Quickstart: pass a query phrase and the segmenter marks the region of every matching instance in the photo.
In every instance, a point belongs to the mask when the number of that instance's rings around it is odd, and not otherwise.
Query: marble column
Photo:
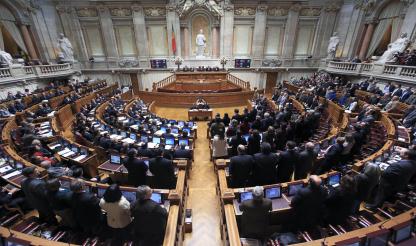
[[[178,13],[176,11],[176,5],[172,4],[170,4],[166,6],[167,13],[166,11],[166,21],[167,29],[169,57],[170,56],[181,56],[181,44],[180,29],[180,25]],[[176,45],[176,55],[173,53],[172,46],[172,28],[174,28],[175,37]]]
[[[213,27],[212,30],[212,56],[213,58],[217,58],[219,55],[219,41],[218,39],[219,35],[218,31],[218,27]]]
[[[254,59],[262,59],[264,54],[265,38],[266,31],[267,17],[267,6],[265,5],[259,5],[256,12],[253,36],[252,52]]]
[[[74,9],[71,13],[72,25],[71,24],[73,38],[75,45],[78,49],[78,60],[83,62],[87,62],[89,58],[88,56],[88,52],[82,31],[82,28],[78,17],[75,10]]]
[[[27,26],[25,24],[21,24],[19,25],[23,38],[24,42],[28,51],[30,57],[34,60],[38,60],[38,57],[31,37]]]
[[[401,29],[400,33],[407,33],[410,40],[415,40],[416,36],[416,1],[413,2],[413,3],[406,8],[406,11],[405,15]],[[413,47],[416,47],[416,44],[413,44]]]
[[[184,33],[183,37],[184,49],[183,53],[184,57],[188,58],[189,56],[189,51],[190,47],[189,40],[190,42],[189,33],[189,29],[188,27],[184,27],[183,30],[183,35]]]
[[[133,25],[134,29],[136,46],[138,50],[138,54],[140,58],[140,59],[144,59],[148,57],[149,55],[149,49],[148,42],[146,25],[145,21],[144,12],[142,7],[137,5],[133,5],[132,9],[133,11]]]
[[[225,4],[223,10],[224,8],[224,13],[221,19],[220,43],[221,42],[220,48],[220,52],[221,56],[224,56],[228,58],[232,58],[233,56],[233,42],[234,20],[234,6],[231,4]]]
[[[366,57],[369,46],[370,43],[374,32],[375,27],[375,23],[373,22],[368,24],[366,30],[365,34],[361,47],[359,54],[359,58],[362,60],[366,59],[368,57]]]
[[[4,50],[4,43],[3,36],[1,28],[0,29],[0,50]]]
[[[118,60],[118,49],[114,30],[110,12],[108,8],[103,6],[98,6],[99,11],[101,30],[103,37],[106,52],[107,60],[108,61],[113,62]]]
[[[299,19],[299,12],[301,8],[301,4],[296,4],[291,7],[289,11],[285,28],[283,45],[282,54],[283,58],[293,58],[294,51],[297,32],[297,28]]]

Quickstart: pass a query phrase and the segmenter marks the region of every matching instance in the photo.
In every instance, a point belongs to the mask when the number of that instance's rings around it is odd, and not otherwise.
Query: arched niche
[[[24,43],[22,34],[20,30],[19,26],[23,24],[22,15],[18,10],[17,12],[16,6],[12,5],[9,1],[0,2],[0,11],[1,15],[0,24],[0,49],[6,51],[14,56],[21,55],[21,51],[27,53],[26,45]]]
[[[184,37],[184,43],[189,52],[188,57],[195,57],[197,48],[196,45],[196,37],[200,29],[202,29],[206,39],[205,57],[213,57],[213,46],[216,45],[212,42],[218,42],[218,40],[214,40],[213,29],[214,28],[219,26],[219,22],[217,17],[213,16],[211,12],[201,7],[202,8],[197,8],[191,11],[185,16],[181,18],[181,27],[188,29],[188,35]]]

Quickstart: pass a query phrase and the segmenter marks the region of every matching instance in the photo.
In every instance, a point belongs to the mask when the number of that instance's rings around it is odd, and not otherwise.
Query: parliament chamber
[[[416,1],[409,0],[87,0],[0,0],[0,246],[56,245],[173,246],[267,246],[290,245],[362,246],[416,245]]]

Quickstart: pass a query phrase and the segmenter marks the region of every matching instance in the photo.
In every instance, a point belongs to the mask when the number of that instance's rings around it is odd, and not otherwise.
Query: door
[[[276,72],[268,72],[267,74],[265,90],[265,94],[267,95],[271,95],[273,94],[273,90],[277,83],[277,79],[278,73]]]

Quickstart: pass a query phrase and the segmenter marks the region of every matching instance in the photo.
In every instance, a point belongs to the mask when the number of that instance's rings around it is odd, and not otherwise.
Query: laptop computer
[[[151,201],[152,200],[155,202],[159,204],[162,204],[163,203],[162,198],[162,194],[160,193],[152,193],[151,197]]]
[[[297,192],[302,188],[303,188],[303,183],[300,183],[296,182],[298,183],[289,184],[288,187],[288,196],[292,196],[296,195]]]
[[[115,154],[111,154],[110,157],[110,162],[111,164],[115,164],[120,165],[121,163],[121,158],[120,156]]]
[[[250,200],[253,199],[253,195],[252,192],[248,191],[246,192],[241,192],[240,195],[240,202],[242,202],[246,200]]]
[[[279,186],[277,187],[276,187],[265,189],[265,197],[269,199],[274,199],[281,198],[282,194],[281,193],[281,187]]]
[[[335,187],[339,185],[341,177],[341,174],[339,173],[335,173],[337,174],[328,175],[328,181],[327,179],[328,185]]]
[[[185,144],[187,146],[189,146],[189,140],[187,139],[179,139],[179,146],[182,146],[180,145]]]

